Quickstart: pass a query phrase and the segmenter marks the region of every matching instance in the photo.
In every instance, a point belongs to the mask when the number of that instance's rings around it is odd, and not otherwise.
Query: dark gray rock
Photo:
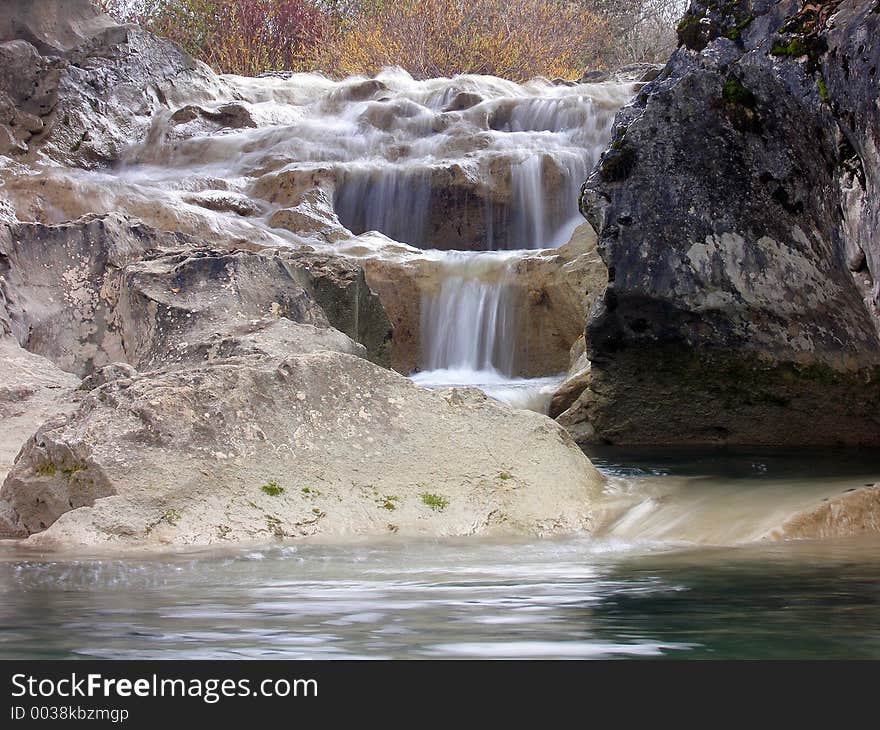
[[[593,310],[585,332],[592,372],[588,389],[560,419],[585,443],[880,444],[880,343],[876,313],[880,267],[880,108],[877,104],[880,60],[880,15],[877,0],[813,3],[801,12],[799,2],[744,1],[716,3],[695,2],[678,28],[681,45],[662,73],[619,113],[608,149],[582,189],[581,209],[599,233],[599,250],[609,269],[609,287]]]
[[[365,347],[368,359],[379,365],[390,367],[393,326],[385,308],[367,283],[363,268],[354,261],[331,255],[301,251],[303,252],[280,252],[297,280],[320,306],[326,315],[330,325]]]
[[[0,154],[30,158],[40,151],[52,159],[72,166],[92,167],[116,161],[127,147],[146,138],[157,113],[174,111],[185,104],[198,105],[228,101],[236,96],[206,65],[193,59],[176,45],[132,25],[119,25],[108,16],[98,13],[88,0],[6,0],[0,20],[0,62],[5,70],[0,82]],[[233,103],[213,113],[195,105],[216,123],[249,124]]]

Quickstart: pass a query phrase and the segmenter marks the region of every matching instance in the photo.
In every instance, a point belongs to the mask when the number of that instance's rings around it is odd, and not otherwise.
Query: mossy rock
[[[755,95],[743,85],[739,79],[732,75],[729,75],[722,90],[722,97],[726,102],[743,106],[753,110],[757,106],[757,101]]]

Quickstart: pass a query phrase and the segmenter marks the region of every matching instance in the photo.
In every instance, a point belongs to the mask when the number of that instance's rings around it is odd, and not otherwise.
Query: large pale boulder
[[[316,536],[335,538],[396,533],[419,535],[523,534],[546,535],[590,529],[592,504],[602,487],[603,479],[561,427],[548,418],[495,403],[476,391],[428,392],[393,372],[347,354],[322,352],[279,360],[262,356],[232,358],[206,366],[114,380],[88,393],[75,415],[48,423],[27,443],[0,493],[11,528],[34,534],[28,542],[44,545],[87,544],[179,545]]]

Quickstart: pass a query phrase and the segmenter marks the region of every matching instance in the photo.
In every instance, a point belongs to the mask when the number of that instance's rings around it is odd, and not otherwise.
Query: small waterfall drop
[[[360,233],[373,230],[380,231],[390,238],[421,248],[427,248],[426,224],[432,195],[431,175],[423,170],[393,165],[370,168],[357,168],[344,171],[337,189],[334,205],[337,214],[345,226],[351,230]]]
[[[511,186],[514,190],[515,212],[510,238],[510,243],[520,242],[520,247],[536,248],[551,239],[548,233],[549,223],[542,192],[543,188],[542,157],[538,155],[530,155],[522,162],[511,168]]]
[[[544,412],[559,381],[557,377],[533,378],[516,378],[516,344],[518,325],[513,298],[513,271],[520,256],[519,252],[497,252],[485,253],[447,252],[442,261],[442,276],[438,291],[423,293],[421,305],[422,360],[425,370],[412,376],[414,382],[427,387],[465,386],[478,388],[494,398],[517,407]]]
[[[520,333],[534,325],[525,320],[524,298],[529,295],[520,263],[536,251],[565,245],[581,220],[577,206],[578,190],[607,143],[615,114],[637,89],[629,83],[557,84],[539,78],[523,84],[487,76],[467,75],[418,81],[399,69],[387,69],[374,78],[355,77],[337,82],[316,74],[295,74],[288,79],[223,77],[234,94],[241,125],[226,126],[215,113],[157,115],[148,141],[127,151],[124,162],[115,170],[69,173],[84,193],[66,197],[68,207],[100,190],[87,209],[125,210],[161,228],[172,222],[183,231],[207,229],[220,238],[321,250],[396,264],[405,259],[430,263],[440,275],[418,280],[419,325],[420,356],[414,380],[425,385],[475,385],[501,400],[542,410],[559,376],[525,380],[517,375],[535,370],[523,366]]]
[[[422,360],[426,370],[471,371],[490,371],[509,376],[514,374],[514,343],[516,332],[513,309],[510,305],[510,272],[512,260],[510,255],[449,253],[442,263],[443,277],[437,295],[423,295],[421,307]]]

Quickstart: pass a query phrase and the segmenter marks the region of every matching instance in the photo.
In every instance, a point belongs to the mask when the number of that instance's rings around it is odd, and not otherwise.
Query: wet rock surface
[[[387,367],[391,365],[394,327],[380,298],[370,287],[363,267],[355,262],[341,257],[306,251],[280,253],[294,277],[322,309],[331,325],[366,348],[366,355],[371,361]]]
[[[679,27],[681,44],[665,69],[617,116],[610,145],[584,186],[580,206],[599,234],[599,250],[609,270],[609,287],[593,311],[586,330],[587,354],[593,365],[588,388],[564,419],[581,441],[610,443],[863,444],[880,444],[880,341],[877,334],[878,187],[880,111],[877,106],[880,21],[874,2],[853,1],[824,3],[754,2],[695,3]]]
[[[569,366],[564,380],[552,397],[548,414],[567,427],[574,437],[578,437],[576,422],[568,422],[568,418],[565,414],[578,400],[587,389],[589,385],[591,374],[591,364],[586,354],[586,341],[582,335],[571,348],[569,358]],[[577,413],[577,407],[572,412]]]
[[[791,516],[778,528],[772,531],[769,536],[774,539],[820,539],[849,537],[880,532],[880,485],[869,485],[861,488],[849,490],[842,494],[823,499],[813,507],[807,508]]]

